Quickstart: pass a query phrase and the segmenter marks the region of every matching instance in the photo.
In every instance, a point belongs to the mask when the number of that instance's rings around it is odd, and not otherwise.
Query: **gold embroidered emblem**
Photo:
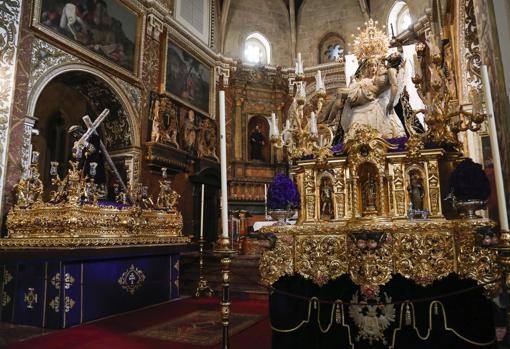
[[[133,265],[131,265],[121,276],[118,280],[119,285],[125,290],[132,295],[134,294],[136,290],[140,288],[145,280],[145,276],[144,273]]]

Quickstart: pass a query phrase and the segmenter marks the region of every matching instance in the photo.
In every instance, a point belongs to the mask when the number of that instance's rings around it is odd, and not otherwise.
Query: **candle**
[[[289,130],[290,128],[290,121],[288,118],[286,121],[286,129]]]
[[[264,187],[264,195],[265,201],[264,199],[265,203],[265,215],[264,219],[268,220],[267,219],[268,215],[267,202],[267,185],[265,182]]]
[[[314,135],[318,133],[316,119],[315,112],[312,111],[311,113],[310,126],[310,133]]]
[[[495,175],[498,204],[498,210],[500,222],[500,227],[502,231],[508,231],[509,227],[504,189],[504,184],[503,179],[497,134],[490,86],[487,65],[481,65],[481,73],[482,81],[485,92],[485,102],[488,116],[490,136],[490,141]]]
[[[219,110],[220,116],[219,120],[220,124],[220,158],[221,180],[221,200],[222,208],[221,212],[222,226],[222,238],[228,239],[228,207],[227,184],[227,169],[226,146],[225,105],[225,91],[219,91]]]
[[[204,217],[204,184],[202,184],[201,187],[201,202],[200,221],[200,240],[203,240],[203,235]]]
[[[272,135],[276,137],[280,134],[279,133],[278,126],[276,120],[276,116],[274,112],[271,114],[272,126],[273,128]]]
[[[297,74],[303,74],[303,62],[301,58],[301,54],[299,51],[297,58],[297,67],[298,69]]]
[[[318,70],[316,76],[316,91],[319,91],[322,87],[322,83],[321,72],[322,71]]]

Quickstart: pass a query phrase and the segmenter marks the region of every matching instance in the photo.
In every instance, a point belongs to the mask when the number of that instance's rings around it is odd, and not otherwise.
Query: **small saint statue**
[[[330,219],[333,215],[332,190],[330,181],[326,178],[323,178],[321,181],[320,191],[321,213],[321,218],[326,219]]]
[[[251,155],[251,159],[254,160],[258,160],[265,161],[262,150],[265,144],[265,138],[260,130],[259,125],[256,125],[254,130],[252,131],[250,135]]]
[[[191,152],[195,151],[196,132],[197,130],[195,124],[195,115],[193,110],[189,110],[186,118],[184,122],[182,127],[183,141],[183,147],[186,151]]]
[[[421,211],[423,210],[423,206],[424,190],[421,178],[417,173],[413,173],[410,178],[410,184],[408,188],[409,195],[413,210]]]
[[[374,213],[376,210],[377,187],[377,184],[374,178],[369,173],[366,181],[364,184],[362,192],[363,194],[363,213]]]

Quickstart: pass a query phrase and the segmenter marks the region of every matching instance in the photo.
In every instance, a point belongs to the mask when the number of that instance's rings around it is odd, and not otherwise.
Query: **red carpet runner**
[[[161,349],[213,349],[220,348],[221,344],[210,346],[201,346],[151,338],[134,335],[134,332],[180,317],[198,310],[217,310],[220,317],[219,299],[189,299],[168,303],[91,323],[64,330],[57,331],[49,334],[10,344],[6,349]],[[267,300],[233,300],[232,305],[232,312],[248,314],[263,314],[267,316],[252,326],[231,337],[231,349],[269,349],[271,345],[271,331],[268,318]]]

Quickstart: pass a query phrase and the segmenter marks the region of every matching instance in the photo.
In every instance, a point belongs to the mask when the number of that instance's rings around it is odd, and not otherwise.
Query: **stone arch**
[[[51,69],[35,82],[29,95],[26,122],[39,122],[38,128],[42,126],[42,135],[33,141],[33,146],[42,152],[40,167],[45,183],[49,181],[48,172],[49,161],[53,161],[52,150],[61,147],[65,148],[62,155],[55,161],[65,164],[61,169],[65,172],[67,161],[70,157],[70,148],[73,142],[67,132],[71,125],[83,124],[81,119],[83,115],[88,114],[93,119],[106,108],[110,108],[110,113],[100,127],[100,132],[103,136],[103,140],[124,181],[131,179],[138,182],[140,175],[139,171],[140,155],[140,126],[138,122],[139,116],[123,89],[117,82],[107,75],[87,65],[79,64],[65,64]],[[63,142],[58,144],[49,144],[54,142],[50,142],[52,126],[51,121],[53,114],[58,114],[63,121]],[[29,137],[25,142],[32,146],[32,141]],[[60,96],[59,92],[64,93],[64,97]]]
[[[411,16],[410,8],[406,1],[402,0],[397,0],[390,4],[391,6],[386,9],[385,14],[385,21],[386,27],[390,36],[392,35],[391,29],[393,24],[394,35],[397,36],[407,28],[399,28],[398,24],[400,17],[404,14],[405,10],[409,16],[410,24],[412,23]]]
[[[266,65],[271,64],[272,58],[272,47],[271,43],[264,34],[258,31],[253,32],[247,34],[244,38],[241,48],[242,49],[241,54],[243,62],[251,63],[247,60],[246,53],[247,44],[251,39],[263,48],[263,55],[262,59],[258,64]]]
[[[322,37],[318,45],[318,60],[319,64],[325,63],[334,62],[334,60],[329,60],[329,57],[327,57],[327,50],[331,47],[336,44],[340,45],[341,51],[340,56],[346,55],[346,43],[343,37],[339,34],[335,32],[328,32]]]
[[[129,125],[130,133],[130,147],[141,147],[140,132],[140,126],[138,121],[137,112],[134,108],[120,85],[108,75],[88,65],[82,64],[72,63],[70,64],[64,64],[51,69],[36,81],[28,97],[28,102],[27,115],[33,118],[37,103],[41,94],[47,85],[55,79],[63,74],[77,72],[90,75],[103,82],[119,100],[120,104],[124,111]]]

